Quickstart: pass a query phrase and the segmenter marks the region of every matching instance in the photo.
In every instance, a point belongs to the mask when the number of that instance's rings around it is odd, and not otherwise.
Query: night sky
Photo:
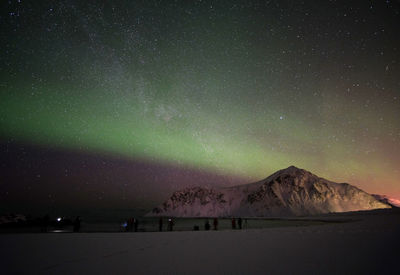
[[[9,211],[14,209],[85,208],[151,208],[170,195],[171,190],[193,185],[226,186],[257,181],[280,169],[295,165],[331,180],[353,184],[368,192],[400,198],[400,1],[62,1],[29,1],[1,1],[0,34],[0,207]]]

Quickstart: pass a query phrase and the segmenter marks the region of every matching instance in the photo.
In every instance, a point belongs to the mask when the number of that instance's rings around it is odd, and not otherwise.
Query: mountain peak
[[[292,165],[284,169],[278,171],[273,174],[264,180],[264,181],[268,181],[267,182],[281,176],[285,176],[287,175],[293,177],[303,176],[308,175],[314,175],[306,170],[305,170]]]
[[[304,169],[299,168],[293,165],[290,166],[285,169],[282,170],[287,171],[285,170],[290,171],[296,171],[301,170],[299,171],[304,170]]]

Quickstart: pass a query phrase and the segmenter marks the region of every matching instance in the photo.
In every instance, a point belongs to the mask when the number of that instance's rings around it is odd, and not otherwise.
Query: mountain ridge
[[[358,188],[347,183],[336,183],[317,176],[306,170],[292,166],[285,169],[279,170],[261,181],[247,184],[221,188],[199,187],[192,187],[175,191],[168,200],[148,214],[148,216],[202,217],[254,216],[259,217],[282,216],[294,216],[323,214],[333,212],[341,212],[376,209],[381,208],[390,208],[390,205],[379,201],[371,195]]]
[[[392,207],[400,208],[400,200],[398,199],[392,198],[385,195],[374,194],[370,194],[379,201],[386,204],[390,205]]]

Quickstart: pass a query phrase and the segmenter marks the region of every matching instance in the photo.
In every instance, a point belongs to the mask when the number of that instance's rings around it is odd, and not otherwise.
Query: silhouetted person
[[[214,218],[213,222],[214,230],[218,230],[218,219],[216,218]]]
[[[80,216],[77,216],[75,220],[74,219],[73,227],[73,231],[75,232],[79,232],[81,224],[81,221]]]
[[[248,228],[248,220],[249,219],[245,218],[244,223],[244,227],[247,228]]]
[[[238,225],[239,229],[242,229],[242,218],[239,217],[238,221]]]
[[[138,231],[139,221],[138,219],[134,218],[134,223],[133,221],[134,225],[134,231],[137,232]]]
[[[49,215],[47,214],[40,220],[41,228],[41,232],[47,232],[50,219]]]
[[[169,231],[173,231],[174,222],[172,218],[169,218],[168,221],[168,227]]]
[[[132,231],[133,231],[134,220],[132,217],[128,219],[127,226],[127,231],[131,232]]]
[[[159,231],[162,232],[163,224],[163,220],[161,216],[159,219]]]
[[[234,218],[232,218],[232,229],[236,229],[236,219]]]
[[[205,225],[205,229],[206,231],[210,230],[210,224],[208,219],[206,219]]]

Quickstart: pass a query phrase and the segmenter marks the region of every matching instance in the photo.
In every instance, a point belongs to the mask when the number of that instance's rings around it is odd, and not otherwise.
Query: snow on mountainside
[[[379,201],[383,203],[388,204],[395,207],[400,207],[400,201],[399,199],[391,198],[385,195],[372,194],[372,196],[378,200]]]
[[[273,174],[264,180],[250,184],[224,188],[212,188],[198,187],[188,188],[174,192],[168,200],[147,215],[154,216],[197,217],[255,216],[286,216],[309,215],[327,213],[377,209],[378,208],[391,208],[388,204],[379,201],[369,194],[349,184],[332,182],[319,177],[305,170],[292,166]]]

